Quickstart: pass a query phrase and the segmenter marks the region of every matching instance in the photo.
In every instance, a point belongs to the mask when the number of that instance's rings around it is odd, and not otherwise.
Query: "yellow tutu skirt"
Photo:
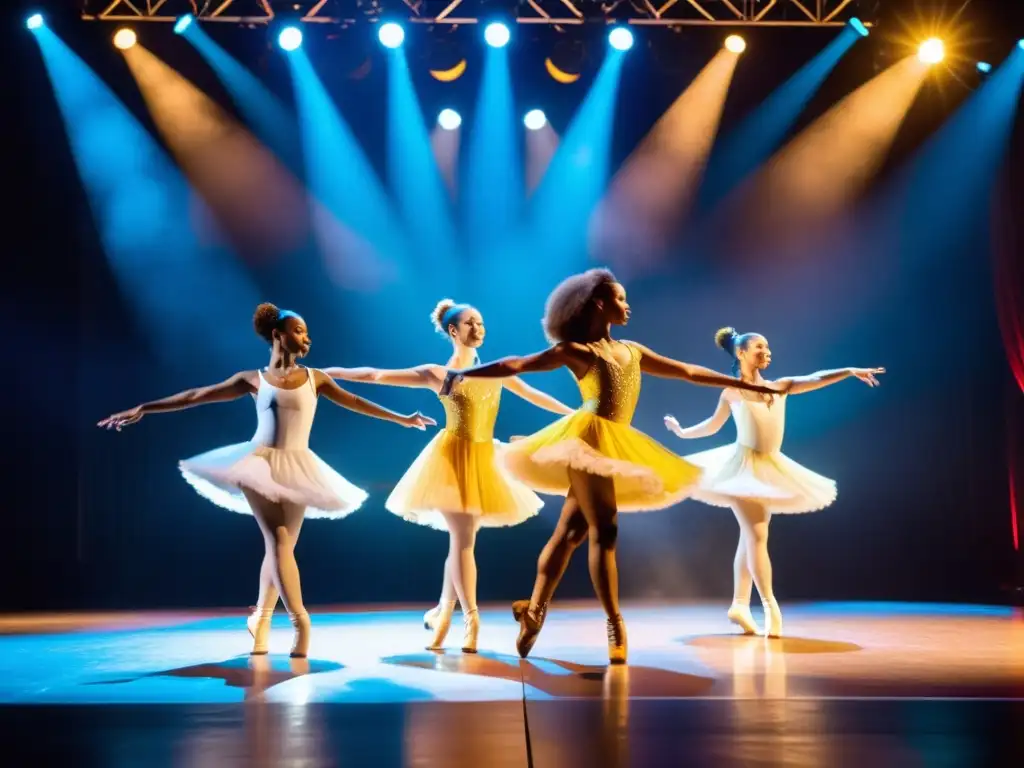
[[[423,450],[392,491],[385,504],[389,511],[407,520],[441,530],[448,530],[442,512],[460,512],[478,517],[481,527],[502,527],[515,525],[537,514],[544,503],[537,495],[511,477],[502,467],[499,454],[507,447],[497,441],[475,442],[457,436],[447,430],[441,430]]]
[[[504,452],[505,466],[512,475],[528,487],[542,493],[565,496],[569,490],[569,468],[613,479],[616,500],[619,512],[648,511],[666,508],[692,495],[701,480],[702,470],[681,458],[643,433],[626,424],[615,422],[585,411],[578,411],[566,416],[532,435],[513,442]]]

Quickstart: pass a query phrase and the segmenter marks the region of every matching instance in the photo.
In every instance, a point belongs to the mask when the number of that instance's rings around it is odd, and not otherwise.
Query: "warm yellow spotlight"
[[[137,43],[137,37],[135,31],[129,28],[120,28],[115,34],[113,38],[113,42],[116,47],[121,50],[125,50],[129,49]]]
[[[923,63],[928,64],[936,64],[943,60],[945,53],[943,42],[937,38],[930,38],[919,45],[918,59]]]
[[[746,46],[745,40],[740,35],[729,35],[726,39],[724,44],[726,49],[732,53],[739,54],[745,50]]]

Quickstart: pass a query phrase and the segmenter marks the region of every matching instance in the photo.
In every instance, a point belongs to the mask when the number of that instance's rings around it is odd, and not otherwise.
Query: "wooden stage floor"
[[[460,618],[456,616],[447,653],[426,652],[421,609],[323,609],[313,614],[314,638],[309,661],[289,660],[290,627],[284,614],[276,616],[270,656],[249,658],[243,613],[138,613],[0,617],[0,730],[8,747],[3,765],[132,766],[411,766],[460,768],[725,765],[860,766],[1024,766],[1024,615],[1006,607],[884,603],[784,605],[787,637],[776,640],[741,636],[726,622],[723,604],[626,604],[631,664],[607,668],[603,616],[594,604],[556,604],[530,659],[522,662],[514,652],[515,625],[504,605],[484,608],[479,655],[462,655]]]

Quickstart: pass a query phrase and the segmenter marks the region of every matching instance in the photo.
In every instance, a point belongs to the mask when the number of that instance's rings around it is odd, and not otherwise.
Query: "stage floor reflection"
[[[786,613],[786,638],[773,640],[736,634],[718,605],[626,605],[631,664],[607,668],[603,616],[594,604],[556,604],[530,660],[520,660],[513,649],[516,627],[504,605],[483,610],[479,655],[462,654],[458,616],[445,654],[426,651],[421,608],[378,610],[325,609],[314,613],[314,643],[309,660],[289,660],[290,627],[285,616],[276,616],[270,655],[250,658],[243,614],[175,613],[0,617],[0,728],[28,750],[29,764],[122,765],[413,765],[417,766],[774,765],[965,765],[1024,764],[1024,620],[1018,610],[996,607],[882,603],[790,605]]]

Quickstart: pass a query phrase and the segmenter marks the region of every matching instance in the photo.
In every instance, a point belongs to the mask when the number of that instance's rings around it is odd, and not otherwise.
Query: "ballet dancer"
[[[505,379],[465,381],[440,398],[446,413],[446,425],[423,450],[389,496],[385,508],[406,520],[449,532],[449,551],[444,568],[443,587],[438,605],[424,615],[425,628],[435,631],[429,650],[440,650],[449,631],[457,595],[464,616],[463,652],[476,653],[480,621],[477,605],[477,569],[474,550],[477,531],[482,527],[513,526],[537,514],[543,503],[539,497],[506,474],[496,456],[502,449],[493,436],[503,388],[537,406],[560,415],[572,413],[572,409],[513,376]],[[449,369],[465,368],[480,361],[477,352],[485,338],[484,320],[476,308],[447,299],[439,302],[430,317],[436,331],[450,340],[453,352],[445,366],[428,364],[401,370],[326,368],[325,374],[343,380],[428,389],[438,393]]]
[[[668,507],[691,494],[702,472],[630,425],[639,395],[642,372],[708,386],[738,386],[736,381],[712,370],[666,358],[637,343],[614,341],[610,332],[612,325],[625,325],[631,315],[624,288],[607,269],[593,269],[564,280],[547,299],[543,326],[551,347],[534,355],[515,357],[448,374],[441,394],[462,377],[499,378],[566,367],[575,375],[584,402],[578,410],[530,436],[514,442],[504,454],[505,466],[515,477],[534,490],[566,497],[556,529],[540,556],[532,597],[513,603],[513,615],[520,625],[516,650],[526,658],[542,628],[550,600],[576,547],[589,537],[589,565],[593,586],[607,615],[608,657],[613,664],[627,661],[626,629],[619,609],[616,552],[618,512],[645,511]],[[738,383],[748,390],[768,394],[775,390],[766,384]]]
[[[253,514],[264,536],[265,548],[257,606],[246,622],[253,639],[253,655],[267,653],[272,613],[280,596],[295,628],[291,657],[307,657],[310,638],[310,621],[304,605],[294,549],[304,517],[341,518],[357,509],[368,495],[341,477],[307,447],[319,394],[334,403],[355,412],[422,430],[436,422],[418,412],[403,416],[345,391],[321,371],[297,364],[311,349],[307,323],[297,314],[265,302],[257,307],[253,321],[256,333],[272,346],[267,369],[243,371],[218,384],[186,390],[166,398],[142,404],[103,419],[98,426],[119,431],[149,414],[180,410],[206,404],[235,400],[248,394],[254,397],[257,415],[257,429],[251,441],[215,449],[179,463],[180,472],[199,494],[216,504],[234,512]]]
[[[731,326],[717,331],[714,342],[733,358],[733,372],[742,382],[768,384],[782,391],[769,410],[763,401],[733,387],[723,390],[713,416],[698,424],[683,429],[672,415],[665,416],[666,427],[680,438],[687,439],[715,435],[732,415],[737,431],[736,443],[684,457],[705,470],[704,478],[692,497],[714,506],[731,507],[740,527],[740,537],[734,559],[734,595],[727,617],[748,635],[759,632],[750,610],[752,583],[756,585],[762,601],[765,618],[764,634],[769,637],[782,636],[782,615],[773,592],[772,569],[768,551],[768,534],[771,515],[803,513],[824,509],[836,499],[836,483],[796,463],[781,452],[788,395],[805,393],[854,377],[871,386],[878,386],[877,376],[885,372],[884,368],[849,368],[821,371],[805,376],[789,377],[767,382],[760,374],[771,364],[771,352],[765,336],[755,333],[738,334]]]

